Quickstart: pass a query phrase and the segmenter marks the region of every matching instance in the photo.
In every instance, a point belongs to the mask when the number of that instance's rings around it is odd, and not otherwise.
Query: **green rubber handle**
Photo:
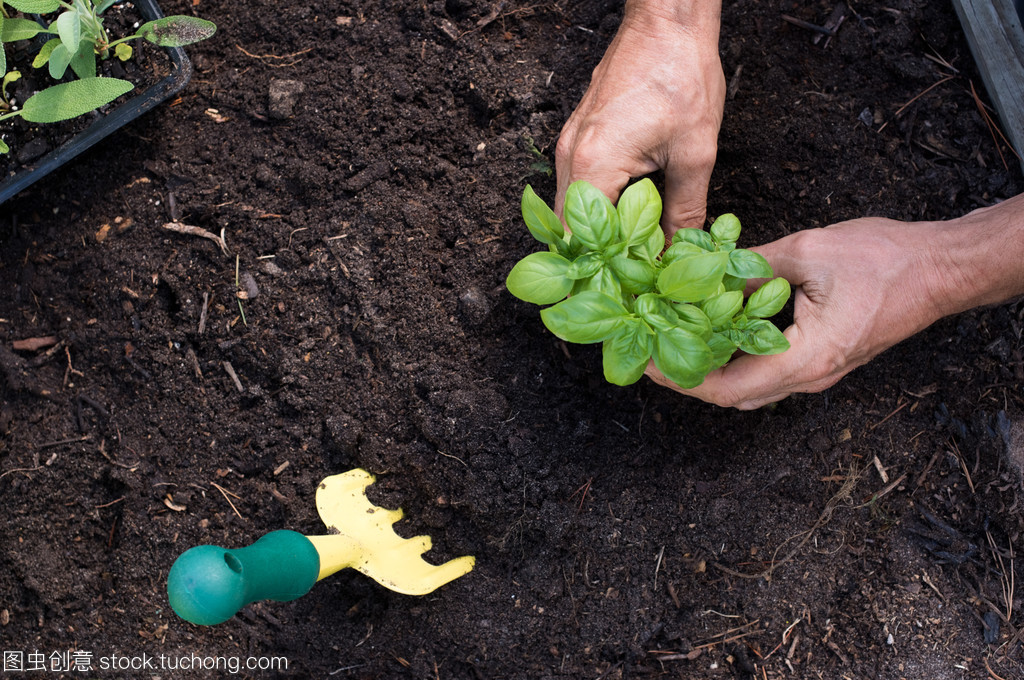
[[[171,607],[182,619],[198,625],[215,625],[228,620],[247,604],[260,600],[290,601],[306,594],[317,581],[320,559],[316,549],[308,538],[294,531],[278,530],[267,534],[251,545],[240,549],[227,549],[212,545],[197,546],[180,555],[170,569],[167,587]]]

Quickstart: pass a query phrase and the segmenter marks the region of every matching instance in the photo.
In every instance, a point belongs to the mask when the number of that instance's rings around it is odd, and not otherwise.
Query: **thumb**
[[[710,174],[687,172],[670,172],[666,171],[665,197],[663,202],[662,225],[668,239],[680,228],[703,228],[706,217],[706,205]]]
[[[807,257],[807,253],[797,251],[797,238],[805,239],[808,232],[816,230],[807,230],[794,233],[772,242],[748,249],[765,257],[772,269],[775,277],[783,277],[794,287],[802,286],[809,281],[812,275],[811,259]]]

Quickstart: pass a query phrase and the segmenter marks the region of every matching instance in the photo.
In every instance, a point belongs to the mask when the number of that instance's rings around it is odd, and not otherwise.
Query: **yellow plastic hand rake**
[[[248,547],[233,550],[211,545],[197,546],[183,553],[175,562],[168,575],[168,594],[172,608],[183,619],[201,625],[213,625],[226,621],[245,605],[258,600],[290,601],[307,593],[316,582],[344,568],[355,568],[391,590],[410,595],[424,595],[469,572],[476,562],[472,555],[457,558],[438,566],[427,563],[421,555],[432,547],[428,536],[403,539],[394,532],[392,525],[404,516],[401,510],[393,511],[371,505],[364,491],[376,479],[361,468],[323,479],[316,493],[317,508],[329,534],[308,537],[293,531],[281,530],[267,534]]]

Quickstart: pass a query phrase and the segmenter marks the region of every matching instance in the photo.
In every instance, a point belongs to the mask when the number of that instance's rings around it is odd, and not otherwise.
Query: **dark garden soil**
[[[891,350],[823,394],[793,397],[775,407],[744,413],[698,403],[644,381],[626,389],[603,383],[598,347],[565,346],[543,329],[535,308],[510,297],[502,283],[513,262],[536,248],[517,214],[526,182],[551,201],[553,144],[619,22],[619,2],[352,1],[300,3],[201,0],[194,10],[221,27],[216,37],[189,49],[197,72],[182,98],[151,113],[0,209],[0,365],[3,374],[0,419],[0,647],[27,655],[81,652],[94,671],[36,673],[36,677],[223,677],[227,671],[109,670],[110,657],[287,659],[288,672],[239,671],[241,677],[393,678],[1024,678],[1024,564],[1021,469],[1024,434],[1024,305],[1012,303],[947,319]],[[744,246],[867,214],[910,220],[953,217],[1024,191],[1020,165],[987,126],[971,87],[987,101],[951,6],[929,0],[855,3],[831,41],[783,20],[783,13],[821,25],[833,11],[833,2],[727,1],[721,47],[730,91],[708,212],[735,212],[744,222]],[[423,598],[398,595],[353,571],[339,573],[294,602],[254,604],[223,626],[203,628],[180,621],[168,608],[164,582],[176,555],[203,542],[239,548],[275,528],[320,532],[313,495],[321,478],[358,466],[378,474],[371,499],[407,511],[398,532],[433,536],[432,561],[476,555],[475,571]],[[226,237],[228,256],[208,239],[162,229],[172,218]],[[283,79],[304,85],[296,100],[273,98]],[[174,1],[164,13],[191,12],[191,3]],[[40,348],[18,342],[51,336]]]

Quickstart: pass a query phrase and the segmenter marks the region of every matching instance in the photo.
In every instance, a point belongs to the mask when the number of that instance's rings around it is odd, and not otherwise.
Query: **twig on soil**
[[[972,96],[979,111],[989,130],[995,144],[996,149],[1005,170],[1009,170],[1008,165],[999,146],[999,141],[996,137],[996,134],[1003,141],[1018,160],[1021,160],[1021,156],[1004,135],[999,127],[988,112],[984,104],[976,91],[973,81],[969,81]]]
[[[782,13],[781,18],[785,21],[795,26],[831,37],[835,35],[836,31],[835,29],[817,25]]]
[[[208,239],[216,243],[224,255],[228,257],[229,253],[226,243],[223,230],[220,237],[205,229],[177,222],[168,222],[163,225],[163,228],[174,232],[196,236]]]
[[[1000,583],[1005,606],[1005,612],[998,612],[1006,623],[1010,622],[1012,618],[1015,589],[1014,562],[1013,543],[1009,540],[1009,570],[1007,567],[991,533],[986,529],[985,533],[991,551],[994,556],[999,568]]]
[[[829,522],[834,511],[840,503],[849,501],[862,473],[857,468],[852,468],[841,488],[827,503],[821,514],[812,527],[785,540],[774,552],[771,564],[761,572],[755,573],[746,573],[737,571],[716,562],[710,563],[718,570],[738,578],[770,580],[774,570],[792,560],[814,535],[816,531]],[[785,544],[797,538],[801,539],[782,559],[776,560],[775,557]],[[890,491],[903,481],[905,474],[880,492],[871,498],[876,500]]]
[[[868,428],[870,432],[871,431],[882,425],[898,413],[903,409],[911,402],[905,401],[899,406],[891,412],[880,421],[872,425]]]
[[[36,337],[19,340],[13,340],[12,345],[13,349],[17,351],[36,351],[59,343],[59,337],[51,335],[51,336]]]
[[[122,463],[112,458],[105,450],[105,439],[101,439],[98,451],[102,456],[112,464],[119,467],[130,470],[134,470],[138,465],[139,461],[131,465]]]
[[[73,443],[77,443],[90,440],[92,435],[85,435],[80,437],[59,440],[48,442],[41,444],[37,447],[39,450]]]
[[[446,453],[438,449],[438,454],[450,458],[454,459],[458,461],[468,468],[468,464],[460,458],[451,454]]]
[[[203,292],[203,301],[198,328],[198,333],[200,336],[204,334],[207,321],[209,298],[209,292]]]
[[[972,494],[976,494],[975,489],[971,475],[966,463],[958,447],[954,441],[948,442],[951,446],[954,454],[960,464],[971,492]]]
[[[654,579],[653,586],[656,590],[657,584],[658,573],[662,564],[663,558],[664,556],[665,546],[662,546],[659,551],[656,557],[656,561],[654,573]]]
[[[994,680],[1003,680],[1005,679],[994,672],[989,664],[988,658],[986,656],[983,660],[985,666],[988,672],[993,679]]]
[[[893,119],[899,118],[900,116],[908,107],[933,89],[954,78],[954,75],[949,75],[944,77],[935,83],[928,87],[912,98],[900,107],[893,116]],[[882,132],[890,121],[886,121],[878,130],[877,132]]]
[[[238,376],[229,361],[223,361],[223,366],[226,372],[232,380],[236,388],[240,393],[244,393],[244,388]]]
[[[247,56],[261,61],[266,65],[272,68],[283,68],[293,66],[302,61],[301,59],[294,59],[313,50],[312,47],[293,53],[285,55],[276,55],[268,54],[260,55],[251,53],[240,46],[236,44],[236,48]],[[295,60],[287,63],[267,63],[273,60],[285,60],[288,59],[293,59]]]
[[[241,497],[233,493],[226,490],[226,489],[214,482],[210,484],[220,492],[238,517],[243,520],[245,519],[237,509],[230,499],[229,494],[237,499],[241,500]]]
[[[40,470],[44,466],[39,465],[29,468],[14,468],[7,470],[0,474],[0,479],[10,474],[17,472],[30,472]]]

